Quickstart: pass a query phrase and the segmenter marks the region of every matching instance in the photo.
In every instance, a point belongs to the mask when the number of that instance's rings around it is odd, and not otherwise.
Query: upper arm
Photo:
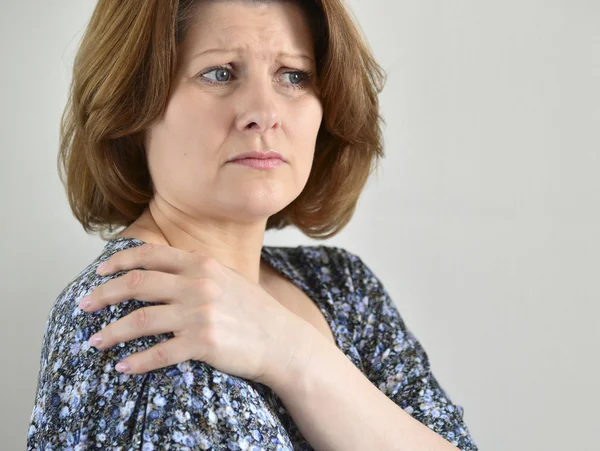
[[[382,283],[359,257],[347,252],[348,263],[354,286],[355,303],[360,303],[360,330],[357,348],[361,357],[367,378],[400,407],[416,419],[462,450],[477,450],[476,446],[463,419],[463,407],[453,403],[432,372],[428,355],[418,340],[407,327],[397,308]]]

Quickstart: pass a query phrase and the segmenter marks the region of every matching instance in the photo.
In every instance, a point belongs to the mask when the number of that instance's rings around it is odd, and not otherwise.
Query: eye
[[[288,71],[283,74],[288,76],[289,74],[291,83],[288,84],[294,89],[303,89],[311,82],[312,78],[312,71],[296,70],[294,71]]]
[[[232,74],[232,72],[230,68],[223,66],[217,66],[219,67],[214,67],[207,70],[198,75],[198,78],[207,83],[213,85],[222,86],[228,83]],[[306,84],[310,82],[312,78],[312,71],[295,70],[293,71],[286,71],[283,75],[289,76],[290,82],[283,84],[294,89],[304,89]],[[208,74],[215,74],[209,78]]]
[[[208,74],[215,73],[215,81],[220,82],[225,82],[229,80],[223,79],[230,75],[230,70],[227,68],[220,67],[218,68],[210,69],[210,70],[199,75],[204,76]],[[213,80],[211,78],[207,77],[209,80]]]
[[[297,72],[287,72],[283,75],[289,75],[290,77],[291,84],[295,85],[303,82],[306,75],[306,73],[299,71],[295,71]]]

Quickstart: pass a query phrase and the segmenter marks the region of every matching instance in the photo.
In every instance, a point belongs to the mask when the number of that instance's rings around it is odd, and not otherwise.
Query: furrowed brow
[[[228,49],[222,49],[216,48],[204,50],[200,52],[193,55],[191,59],[195,59],[201,56],[212,53],[225,53],[232,54],[234,53],[239,54],[244,53],[244,49],[240,47]],[[282,56],[295,59],[306,59],[314,63],[314,59],[307,55],[303,54],[296,54],[284,52],[279,52],[276,56]]]

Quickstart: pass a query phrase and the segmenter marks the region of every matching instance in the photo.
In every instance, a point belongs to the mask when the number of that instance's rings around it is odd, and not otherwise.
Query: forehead
[[[221,49],[226,50],[235,48],[250,52],[278,52],[303,53],[313,57],[313,42],[309,26],[304,12],[300,6],[292,2],[273,1],[265,3],[258,3],[234,0],[200,2],[195,11],[186,38],[182,43],[180,51],[190,57],[208,49]]]

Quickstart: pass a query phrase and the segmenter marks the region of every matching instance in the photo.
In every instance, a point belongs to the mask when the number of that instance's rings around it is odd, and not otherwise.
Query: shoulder
[[[56,360],[60,358],[62,365],[66,359],[75,364],[82,358],[89,357],[89,353],[97,352],[95,348],[90,348],[88,341],[90,336],[108,324],[126,315],[142,304],[139,300],[132,300],[102,309],[93,313],[83,312],[78,306],[81,299],[92,292],[97,287],[116,277],[123,275],[126,271],[120,272],[106,276],[96,274],[97,267],[115,253],[125,248],[138,246],[144,243],[133,240],[116,240],[107,244],[96,258],[65,286],[56,298],[51,308],[47,319],[42,348],[42,364],[48,359]]]
[[[264,247],[265,252],[297,271],[301,272],[309,267],[323,270],[325,272],[339,272],[343,273],[348,272],[350,260],[355,258],[350,252],[340,247],[327,245],[299,245],[295,247],[283,246],[272,246]]]
[[[51,309],[51,315],[57,315],[65,312],[65,309],[71,309],[77,307],[80,299],[88,294],[96,288],[111,279],[122,275],[125,271],[120,272],[106,276],[101,276],[96,274],[96,270],[99,265],[109,259],[112,255],[121,250],[142,245],[142,241],[130,239],[118,239],[107,243],[98,256],[83,269],[65,286],[57,297]]]
[[[366,265],[361,256],[354,252],[342,247],[326,245],[318,245],[314,246],[300,246],[301,251],[309,261],[322,266],[326,266],[329,270],[353,285],[373,284],[375,276],[369,267]]]
[[[360,263],[360,258],[345,248],[329,245],[300,245],[295,247],[270,246],[265,248],[268,252],[277,254],[289,261],[294,261],[303,262],[307,264],[331,266],[331,267],[343,270],[355,266]]]
[[[365,265],[362,258],[358,254],[343,247],[328,245],[314,245],[310,246],[298,246],[303,254],[312,259],[320,259],[323,263],[327,263],[334,267],[352,274],[367,270],[370,272],[369,268]]]
[[[326,282],[325,287],[332,291],[341,302],[344,308],[355,313],[355,319],[369,323],[384,318],[395,321],[401,321],[397,308],[391,299],[384,283],[363,260],[361,256],[342,247],[319,245],[317,246],[300,246],[298,251],[307,257],[306,261],[313,265],[321,282]]]
[[[125,270],[105,277],[94,274],[98,265],[120,249],[138,245],[142,242],[124,241],[112,243],[68,285],[57,298],[49,317],[43,347],[36,394],[28,434],[28,449],[64,448],[88,440],[89,446],[106,448],[106,443],[139,449],[161,445],[175,447],[189,445],[187,449],[227,443],[233,437],[247,437],[256,425],[256,417],[273,419],[270,425],[263,424],[261,431],[264,435],[259,444],[262,448],[272,437],[282,437],[285,432],[277,419],[271,416],[266,403],[260,395],[261,385],[222,372],[199,360],[191,360],[138,375],[121,374],[115,371],[114,366],[129,355],[145,350],[173,337],[172,333],[141,337],[101,351],[89,346],[88,341],[91,335],[110,323],[118,320],[138,308],[153,304],[133,299],[90,313],[78,309],[79,300],[96,287],[115,277],[122,275]],[[221,406],[222,400],[242,407],[239,412],[227,411]]]
[[[285,262],[285,266],[291,269],[295,274],[308,281],[318,282],[333,291],[337,295],[344,295],[349,296],[371,294],[380,292],[383,288],[381,281],[376,277],[369,267],[358,254],[343,247],[327,245],[302,245],[294,247],[269,247],[267,252],[277,257],[280,262]],[[347,297],[348,302],[353,300]]]

